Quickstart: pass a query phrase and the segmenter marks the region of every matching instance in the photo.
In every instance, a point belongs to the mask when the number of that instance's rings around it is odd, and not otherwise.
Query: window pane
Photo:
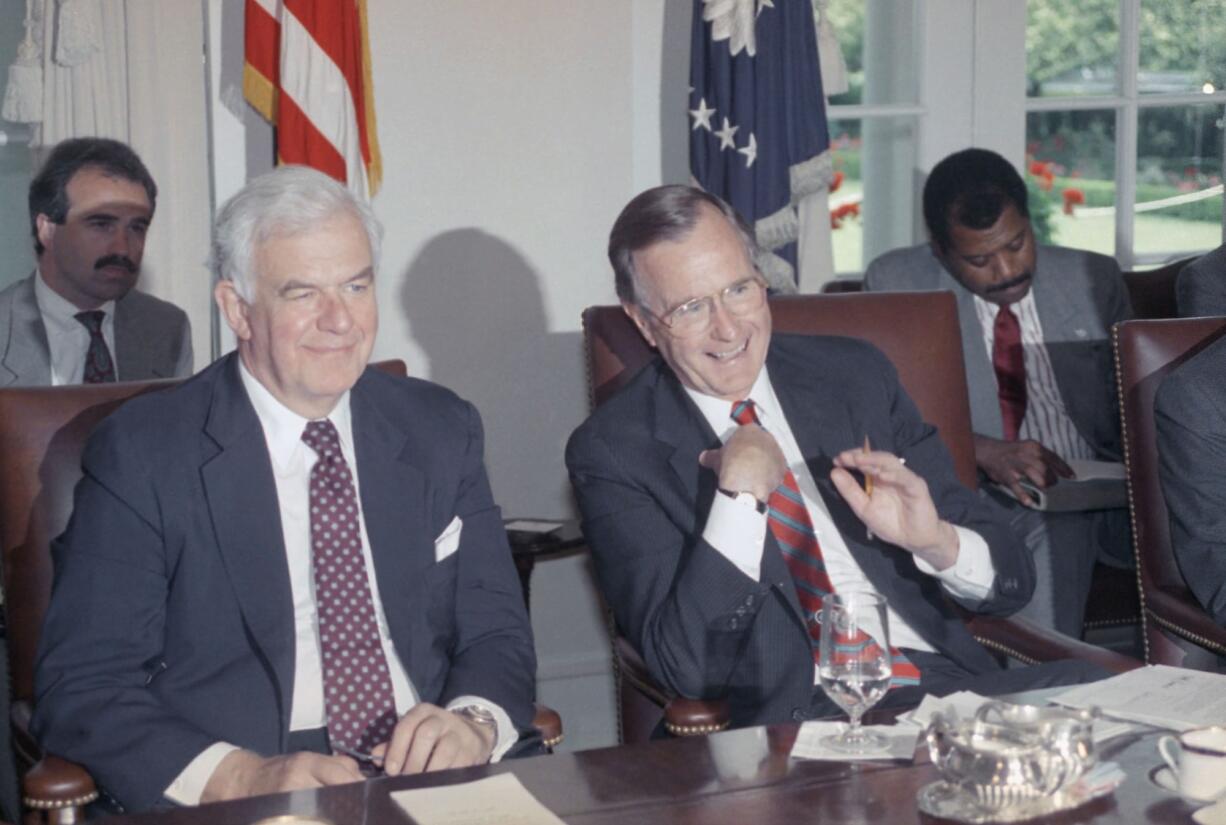
[[[1119,41],[1119,0],[1079,0],[1075,4],[1065,0],[1027,0],[1027,94],[1032,97],[1049,97],[1116,94],[1117,65]],[[1172,3],[1183,3],[1188,0],[1166,0]]]
[[[916,102],[916,21],[915,0],[830,0],[828,7],[829,20],[835,31],[848,71],[848,92],[830,97],[831,105],[867,103],[875,104]]]
[[[1140,42],[1138,88],[1141,94],[1167,93],[1210,92],[1226,88],[1226,0],[1142,0],[1140,15]]]
[[[911,244],[916,198],[911,171],[916,168],[916,120],[911,117],[884,117],[830,122],[830,129],[837,188],[831,193],[830,203],[835,271],[842,274],[861,273],[869,261],[885,251]]]
[[[1222,208],[1223,108],[1220,104],[1178,107],[1144,108],[1139,111],[1138,130],[1137,200],[1134,228],[1136,254],[1179,253],[1211,249],[1222,242]]]
[[[1031,218],[1038,241],[1114,255],[1115,159],[1115,116],[1113,111],[1034,112],[1027,115],[1027,152],[1025,176],[1030,193]]]

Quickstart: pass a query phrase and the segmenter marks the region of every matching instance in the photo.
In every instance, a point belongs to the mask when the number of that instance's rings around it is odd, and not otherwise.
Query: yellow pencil
[[[867,496],[871,497],[873,490],[874,479],[872,474],[867,472],[864,473],[865,483],[865,491]],[[870,453],[871,449],[870,441],[868,436],[866,433],[864,440],[863,448],[862,450],[864,454]]]

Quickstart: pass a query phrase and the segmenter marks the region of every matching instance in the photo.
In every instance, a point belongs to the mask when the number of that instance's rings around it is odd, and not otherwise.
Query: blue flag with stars
[[[827,188],[833,176],[811,0],[694,0],[690,80],[690,169],[697,184],[727,201],[755,228],[758,241],[767,256],[758,262],[773,287],[794,291],[796,280],[798,221],[796,204],[805,196]]]

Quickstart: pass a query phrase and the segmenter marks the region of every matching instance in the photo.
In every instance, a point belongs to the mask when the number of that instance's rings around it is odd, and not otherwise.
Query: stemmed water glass
[[[850,724],[844,731],[821,738],[821,744],[836,750],[851,753],[877,752],[885,749],[888,743],[885,738],[861,727],[861,716],[884,696],[889,688],[892,672],[885,597],[871,591],[850,591],[824,596],[818,620],[821,626],[819,672],[820,685],[827,696],[849,714]]]

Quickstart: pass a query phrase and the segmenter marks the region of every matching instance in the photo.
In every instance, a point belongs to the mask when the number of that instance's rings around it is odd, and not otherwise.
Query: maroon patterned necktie
[[[341,450],[337,430],[329,420],[309,421],[301,438],[319,456],[310,473],[310,515],[313,570],[321,647],[324,694],[329,739],[333,750],[347,749],[368,753],[373,746],[388,741],[397,720],[391,678],[378,631],[376,614],[363,555],[356,494],[351,472]]]
[[[74,316],[88,331],[90,339],[86,355],[83,373],[83,382],[89,384],[115,382],[116,376],[113,361],[102,332],[102,325],[105,313],[100,310],[79,312]]]
[[[1019,320],[1009,308],[1002,305],[998,311],[994,325],[993,348],[993,364],[997,379],[999,401],[1005,440],[1013,441],[1017,439],[1027,408],[1026,373]]]

